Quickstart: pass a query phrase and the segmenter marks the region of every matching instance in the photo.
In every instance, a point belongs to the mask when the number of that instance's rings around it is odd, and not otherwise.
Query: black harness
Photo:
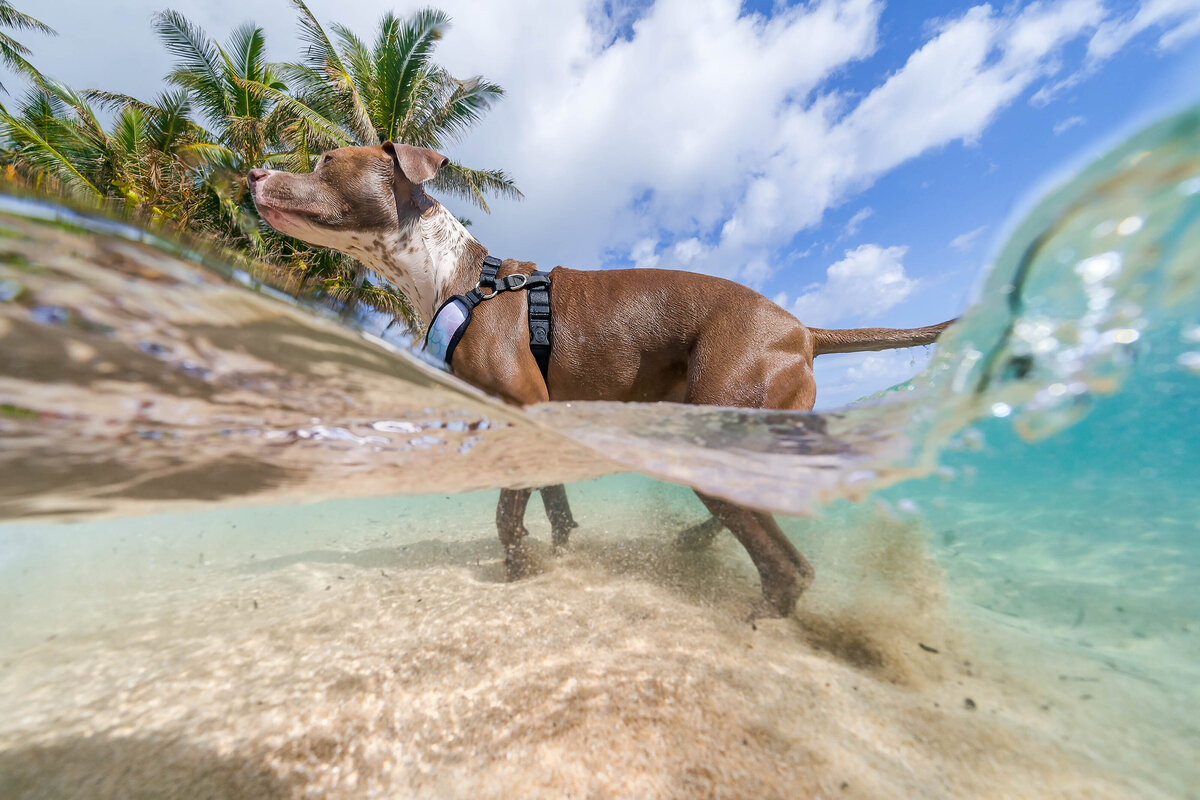
[[[502,261],[490,255],[484,258],[479,280],[476,286],[466,294],[450,296],[437,310],[425,338],[423,350],[450,367],[454,351],[470,323],[476,306],[502,292],[523,290],[528,292],[528,321],[530,336],[530,349],[544,378],[547,379],[551,346],[551,313],[549,292],[551,282],[548,272],[535,271],[529,275],[517,273],[498,280],[497,275]]]

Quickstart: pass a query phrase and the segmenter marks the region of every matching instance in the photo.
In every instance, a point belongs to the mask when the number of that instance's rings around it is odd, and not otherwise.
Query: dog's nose
[[[269,175],[269,170],[262,168],[255,168],[250,171],[248,176],[251,184],[263,180]]]

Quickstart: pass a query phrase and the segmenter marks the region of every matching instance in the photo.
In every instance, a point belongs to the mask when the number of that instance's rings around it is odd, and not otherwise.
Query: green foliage
[[[8,0],[0,0],[0,62],[14,71],[25,75],[36,76],[38,71],[25,59],[30,53],[28,48],[6,33],[4,29],[29,30],[52,35],[57,34],[51,27],[33,17],[16,10]],[[0,92],[8,90],[0,83]]]
[[[303,47],[299,61],[278,64],[267,62],[264,30],[252,24],[239,26],[220,44],[180,13],[167,9],[154,17],[154,30],[175,61],[165,80],[170,87],[151,102],[97,88],[80,92],[40,74],[24,59],[30,52],[1,29],[54,31],[0,0],[0,60],[30,77],[32,87],[12,113],[0,105],[0,157],[12,177],[36,188],[121,208],[147,222],[203,234],[294,289],[315,290],[350,304],[361,302],[414,322],[413,310],[395,288],[362,280],[363,267],[343,255],[313,248],[276,232],[259,219],[246,185],[245,173],[258,165],[306,172],[324,150],[350,145],[374,145],[388,139],[439,149],[458,141],[503,95],[503,89],[478,77],[459,81],[430,59],[450,23],[448,15],[428,8],[403,19],[389,13],[380,20],[373,44],[368,45],[345,26],[332,24],[332,38],[302,0],[294,0]],[[434,179],[433,188],[465,199],[486,211],[488,196],[516,198],[522,196],[505,172],[451,164]],[[115,115],[106,130],[95,109]]]

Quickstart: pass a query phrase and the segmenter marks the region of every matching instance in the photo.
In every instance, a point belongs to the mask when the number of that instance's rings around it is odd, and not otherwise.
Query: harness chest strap
[[[450,369],[454,351],[470,323],[475,306],[505,291],[528,291],[530,347],[544,379],[547,377],[551,347],[551,317],[549,296],[550,280],[548,273],[536,271],[529,275],[515,274],[498,280],[497,274],[502,262],[493,256],[485,256],[478,285],[466,294],[452,296],[439,307],[425,337],[423,351],[440,362],[443,367]]]

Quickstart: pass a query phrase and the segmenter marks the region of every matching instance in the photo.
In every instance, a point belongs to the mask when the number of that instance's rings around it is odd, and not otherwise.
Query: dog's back
[[[550,397],[555,400],[667,401],[750,406],[798,407],[787,397],[778,398],[779,405],[769,403],[769,388],[785,373],[802,380],[812,359],[811,337],[797,319],[760,294],[740,284],[710,276],[671,270],[645,269],[582,271],[559,267],[552,271],[551,303],[554,321]]]

